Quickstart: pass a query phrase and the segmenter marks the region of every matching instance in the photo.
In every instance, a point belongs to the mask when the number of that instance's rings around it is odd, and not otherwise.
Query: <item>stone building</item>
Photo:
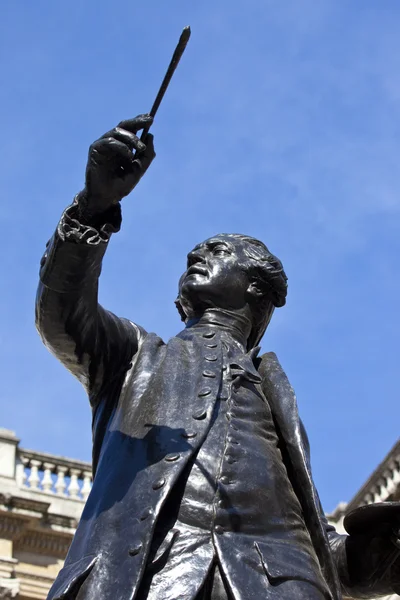
[[[84,462],[35,451],[23,449],[14,433],[0,428],[0,598],[15,598],[19,600],[45,599],[50,587],[62,565],[84,505],[91,488],[91,464]]]
[[[0,598],[13,598],[20,600],[45,599],[50,586],[62,565],[91,486],[91,467],[89,463],[22,448],[16,435],[10,431],[0,428]],[[387,500],[400,500],[400,439],[352,500],[347,504],[341,503],[329,517],[330,521],[335,524],[339,532],[343,532],[343,518],[349,510],[365,504]],[[385,600],[393,600],[400,597],[395,595]]]

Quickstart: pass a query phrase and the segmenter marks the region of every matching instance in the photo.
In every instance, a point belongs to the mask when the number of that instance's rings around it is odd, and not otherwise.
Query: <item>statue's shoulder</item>
[[[269,394],[275,393],[273,394],[280,397],[292,398],[295,399],[294,391],[285,372],[278,359],[277,355],[273,352],[266,352],[259,359],[258,371],[262,378],[264,391],[268,391]]]
[[[280,372],[284,373],[283,369],[279,361],[277,356],[275,352],[270,351],[263,354],[259,357],[259,361],[258,370],[263,377],[268,375],[269,373],[274,372]]]

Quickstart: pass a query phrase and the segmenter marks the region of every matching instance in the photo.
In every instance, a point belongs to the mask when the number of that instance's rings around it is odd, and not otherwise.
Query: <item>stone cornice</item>
[[[4,513],[0,513],[0,538],[2,537],[6,539],[14,540],[18,538],[23,532],[29,522],[26,518]]]
[[[0,494],[0,503],[8,509],[15,509],[15,510],[28,513],[34,516],[36,513],[41,515],[47,513],[50,506],[50,502],[44,502],[38,499],[34,499],[22,497],[17,496],[9,494]]]
[[[21,551],[32,552],[36,554],[43,554],[59,558],[64,559],[72,539],[76,527],[71,527],[72,523],[76,525],[74,520],[57,515],[39,515],[35,518],[13,512],[0,511],[0,538],[12,540],[14,545],[14,550]],[[58,523],[56,529],[53,529],[53,522]],[[59,523],[64,523],[68,527],[62,527]]]
[[[350,501],[347,505],[346,512],[363,505],[375,502],[381,502],[389,499],[399,499],[400,495],[400,438],[391,449],[381,463],[377,467],[357,493]]]
[[[77,526],[77,519],[66,515],[52,513],[48,511],[51,503],[43,502],[30,498],[23,498],[15,496],[0,494],[0,521],[7,516],[14,519],[18,516],[23,522],[34,521],[38,523],[44,528],[50,528],[58,531],[67,530],[67,533],[73,533]]]
[[[21,551],[50,556],[64,559],[66,555],[73,537],[72,535],[51,533],[45,532],[41,530],[26,530],[14,543],[15,551],[21,552]]]

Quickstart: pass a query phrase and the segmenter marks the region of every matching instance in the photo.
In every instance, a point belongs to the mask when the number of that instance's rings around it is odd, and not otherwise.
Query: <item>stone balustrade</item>
[[[41,452],[17,448],[16,459],[15,479],[19,487],[34,492],[46,493],[81,501],[85,501],[87,498],[91,489],[92,481],[91,463],[75,460]]]

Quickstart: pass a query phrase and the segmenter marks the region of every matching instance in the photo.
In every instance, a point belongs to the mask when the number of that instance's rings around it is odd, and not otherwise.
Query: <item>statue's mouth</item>
[[[207,267],[199,264],[195,264],[190,267],[189,268],[186,273],[186,276],[199,274],[207,276],[208,275],[208,271]]]

